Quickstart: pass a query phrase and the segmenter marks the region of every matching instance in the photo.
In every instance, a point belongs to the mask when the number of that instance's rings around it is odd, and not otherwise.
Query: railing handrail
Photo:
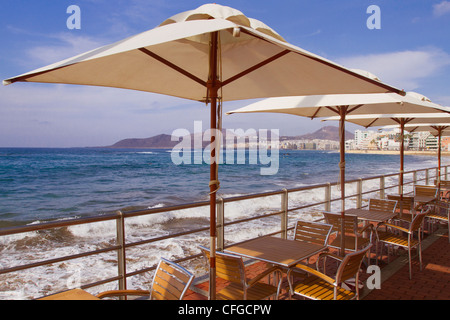
[[[81,288],[88,288],[114,281],[119,281],[119,286],[126,286],[126,278],[156,269],[155,266],[127,273],[125,255],[126,249],[132,247],[209,230],[209,226],[176,233],[128,243],[123,238],[119,241],[121,233],[125,233],[124,220],[128,218],[200,207],[208,206],[210,201],[203,201],[177,205],[122,212],[120,211],[110,214],[56,221],[24,226],[19,226],[0,229],[0,236],[5,236],[29,232],[93,223],[116,220],[117,236],[117,244],[104,248],[56,258],[0,269],[0,275],[45,265],[98,254],[111,251],[118,251],[119,275],[84,285]],[[227,203],[278,195],[282,196],[281,210],[273,209],[266,210],[265,214],[225,222],[222,216],[217,228],[222,230],[217,236],[223,238],[221,242],[221,249],[225,248],[224,241],[224,227],[259,219],[280,215],[284,217],[279,231],[273,232],[269,235],[281,234],[285,238],[288,231],[292,229],[288,223],[288,214],[292,212],[321,205],[329,206],[332,202],[340,200],[340,198],[331,198],[330,187],[338,185],[337,181],[287,189],[224,198],[220,198],[219,204],[223,207]],[[360,186],[355,194],[346,195],[346,198],[358,197],[360,206],[362,196],[370,193],[379,192],[383,194],[387,190],[398,187],[398,183],[393,185],[385,186],[383,181],[387,177],[397,176],[401,173],[388,174],[349,180],[345,184],[358,182]],[[289,207],[287,196],[291,193],[325,188],[325,200],[294,207]],[[404,185],[413,184],[423,180],[427,183],[430,178],[429,171],[434,169],[438,172],[436,167],[407,171],[404,175],[413,173],[413,181],[404,181]],[[380,188],[368,190],[363,190],[362,181],[380,179]],[[176,262],[186,261],[200,256],[200,254],[195,254],[177,259]],[[448,166],[442,166],[441,175],[447,177]],[[417,180],[417,172],[425,172],[425,178]]]

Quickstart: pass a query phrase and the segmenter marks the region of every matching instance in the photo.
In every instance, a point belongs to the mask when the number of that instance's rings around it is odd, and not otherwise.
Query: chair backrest
[[[406,210],[411,213],[414,209],[414,197],[410,196],[391,195],[387,195],[388,199],[397,201],[397,210],[398,208],[402,214],[405,210]]]
[[[415,195],[418,196],[428,196],[437,197],[437,194],[438,190],[433,184],[432,186],[428,185],[416,185],[414,189],[415,191]]]
[[[316,222],[297,220],[296,224],[294,236],[294,240],[303,241],[316,244],[323,245],[327,245],[329,236],[332,230],[333,226],[330,224],[325,224]]]
[[[414,216],[414,217],[410,225],[409,232],[411,234],[416,231],[421,227],[423,220],[428,213],[429,213],[431,209],[427,209],[429,210],[425,210],[418,214]]]
[[[162,258],[157,267],[150,292],[150,300],[182,300],[194,278],[194,275],[181,266],[177,264]]]
[[[346,255],[339,266],[336,275],[336,281],[338,284],[351,278],[355,278],[355,276],[357,280],[361,264],[364,257],[368,251],[373,246],[370,244],[365,248],[360,250]]]
[[[440,187],[450,187],[450,180],[440,180]],[[434,184],[437,185],[437,180],[434,180]]]
[[[375,199],[371,198],[370,200],[369,198],[369,210],[380,211],[395,212],[396,207],[397,205],[397,201],[393,200],[381,199]]]
[[[236,283],[242,284],[243,288],[246,283],[245,272],[245,268],[243,262],[242,257],[234,255],[216,251],[216,276],[225,280]],[[203,246],[199,246],[204,256],[209,264],[210,258],[210,249]]]
[[[342,219],[340,213],[324,212],[323,211],[324,218],[325,216],[326,223],[332,225],[333,227],[333,232],[337,231],[340,232],[341,230],[341,223]],[[353,215],[347,215],[346,213],[344,220],[344,227],[345,233],[357,234],[358,224],[358,220],[357,216]]]

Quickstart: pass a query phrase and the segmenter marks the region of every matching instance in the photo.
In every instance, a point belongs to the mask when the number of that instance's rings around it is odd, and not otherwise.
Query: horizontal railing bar
[[[41,266],[49,264],[61,262],[76,259],[93,255],[112,251],[121,249],[121,246],[115,246],[82,253],[58,258],[45,260],[25,265],[18,266],[2,269],[0,270],[0,274],[3,274],[22,270]]]
[[[105,215],[93,217],[71,219],[60,221],[49,222],[17,227],[12,227],[0,229],[0,236],[12,235],[13,234],[31,232],[42,230],[64,227],[89,223],[101,222],[118,219],[120,215],[116,214],[108,214],[110,215]]]
[[[328,202],[329,201],[324,201],[322,202],[309,204],[297,207],[291,208],[287,210],[289,212],[298,210],[307,208],[316,206],[324,204]]]
[[[123,277],[120,276],[114,276],[116,277],[112,277],[101,280],[87,284],[83,285],[80,286],[81,289],[86,289],[94,287],[105,284],[111,282],[119,280]]]
[[[258,216],[246,218],[229,222],[224,223],[224,226],[228,226],[236,224],[250,221],[260,219],[266,218],[271,216],[278,215],[283,213],[283,211],[279,211],[268,214],[260,215]]]
[[[137,217],[138,216],[147,215],[166,212],[182,210],[183,209],[187,209],[205,206],[209,205],[209,202],[205,201],[201,202],[197,202],[178,205],[164,207],[154,208],[142,210],[124,211],[122,212],[125,218]]]
[[[178,233],[149,239],[145,240],[143,240],[131,243],[126,243],[125,246],[127,248],[135,246],[140,245],[151,243],[153,242],[165,240],[170,238],[174,238],[180,236],[191,234],[199,232],[206,231],[210,229],[209,225],[208,227],[201,228]]]
[[[130,277],[140,274],[148,272],[150,272],[156,269],[157,265],[155,264],[154,266],[130,272],[129,271],[126,275],[127,278]],[[201,257],[203,255],[200,253],[198,254],[192,255],[182,258],[174,260],[173,261],[173,262],[178,263],[189,260]]]

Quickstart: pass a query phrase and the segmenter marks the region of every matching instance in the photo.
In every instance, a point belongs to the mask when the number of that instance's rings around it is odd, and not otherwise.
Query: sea
[[[205,160],[210,153],[202,150],[192,151],[191,160],[178,163],[179,155],[168,149],[57,148],[0,148],[0,229],[40,223],[109,214],[120,210],[129,211],[205,201],[209,199],[209,165]],[[247,151],[242,161],[227,161],[225,153],[219,167],[220,188],[217,195],[224,198],[339,181],[339,153],[335,151],[305,150],[280,150],[272,159],[273,163],[261,162]],[[114,223],[99,223],[0,237],[0,270],[64,255],[72,255],[114,244],[116,231]],[[92,281],[117,274],[116,253],[111,253],[88,259],[77,259],[7,274],[0,274],[0,299],[30,299],[84,284],[87,278]],[[160,214],[149,217],[135,217],[126,223],[128,243],[181,231],[197,226],[208,226],[209,209],[205,207]],[[161,256],[172,259],[195,253],[197,244],[208,244],[208,232],[174,239],[169,239],[130,250],[127,254],[128,271],[138,270],[155,264]],[[398,172],[400,156],[396,155],[368,154],[346,154],[346,179],[349,180]],[[226,222],[270,210],[279,210],[280,195],[267,198],[231,203],[226,206]],[[279,228],[279,222],[273,222],[249,222],[246,227],[226,228],[227,241],[237,241]],[[405,171],[437,167],[437,156],[406,156]],[[300,206],[313,200],[323,201],[324,189],[317,189],[289,197],[289,206]],[[142,275],[129,280],[128,288],[145,287],[151,280],[151,275]],[[198,275],[205,269],[199,264],[186,266]],[[377,188],[379,181],[375,179],[364,184],[364,188]],[[386,178],[386,185],[397,183],[397,178]],[[269,174],[262,174],[262,168],[276,168]],[[115,289],[116,283],[108,285],[101,289]],[[313,209],[310,216],[303,212],[302,218],[313,218]],[[333,197],[338,198],[340,193],[335,189]],[[355,192],[354,187],[349,187],[348,193]],[[354,200],[350,199],[348,205],[355,205]]]

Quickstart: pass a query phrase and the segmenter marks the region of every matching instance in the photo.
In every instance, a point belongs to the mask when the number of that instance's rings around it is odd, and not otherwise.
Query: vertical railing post
[[[414,187],[417,183],[417,170],[414,170],[413,175],[413,185]]]
[[[281,236],[283,239],[287,239],[287,235],[288,215],[288,193],[287,189],[284,188],[282,191],[284,192],[281,195],[281,212],[282,210],[281,219]]]
[[[384,175],[380,177],[380,188],[379,186],[380,192],[380,199],[385,199],[385,177]]]
[[[217,231],[216,229],[217,235],[217,250],[219,251],[223,251],[224,247],[224,201],[222,197],[221,197],[217,199]]]
[[[357,182],[357,208],[361,208],[362,206],[362,178],[360,178]]]
[[[125,236],[125,228],[124,217],[123,213],[120,211],[118,211],[119,217],[116,221],[117,244],[121,247],[117,250],[118,260],[118,276],[120,277],[119,282],[119,290],[126,290],[127,285],[126,284],[126,259]]]
[[[332,183],[328,182],[325,188],[325,211],[331,211],[331,184]]]
[[[426,179],[425,184],[428,185],[429,183],[429,171],[428,167],[425,171],[426,175]]]
[[[445,166],[445,180],[448,180],[447,173],[448,175],[448,166]]]

